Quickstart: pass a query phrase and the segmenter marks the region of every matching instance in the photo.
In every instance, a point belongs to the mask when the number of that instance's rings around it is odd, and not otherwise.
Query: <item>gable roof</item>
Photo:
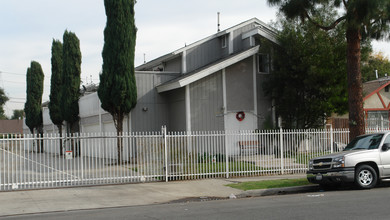
[[[170,60],[176,57],[184,51],[195,47],[199,45],[212,39],[220,37],[242,27],[252,23],[256,23],[258,27],[254,28],[243,35],[243,38],[247,37],[252,34],[258,34],[265,37],[271,41],[277,44],[276,35],[276,30],[263,22],[256,18],[251,19],[243,22],[239,24],[225,30],[216,33],[210,36],[195,42],[179,49],[150,61],[135,68],[136,71],[141,71],[155,66],[160,64],[161,62]]]
[[[363,83],[363,90],[364,96],[363,101],[369,98],[387,86],[390,85],[390,78],[386,77],[375,80]]]
[[[226,58],[220,60],[210,64],[204,67],[184,75],[175,79],[162,84],[162,85],[157,86],[157,90],[159,93],[179,88],[183,87],[191,83],[210,75],[231,65],[256,54],[259,49],[259,45],[251,48],[240,53],[231,55]]]

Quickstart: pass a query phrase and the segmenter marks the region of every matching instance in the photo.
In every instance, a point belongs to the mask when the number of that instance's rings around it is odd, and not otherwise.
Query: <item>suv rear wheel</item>
[[[364,189],[370,189],[374,187],[377,183],[377,174],[376,172],[371,166],[367,165],[359,165],[361,166],[357,167],[355,174],[355,183],[359,188]]]

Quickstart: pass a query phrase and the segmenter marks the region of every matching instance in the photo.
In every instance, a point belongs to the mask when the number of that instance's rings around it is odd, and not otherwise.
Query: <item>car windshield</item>
[[[345,147],[344,151],[362,149],[377,149],[380,143],[383,136],[383,134],[372,134],[370,135],[366,135],[357,137],[353,140]]]

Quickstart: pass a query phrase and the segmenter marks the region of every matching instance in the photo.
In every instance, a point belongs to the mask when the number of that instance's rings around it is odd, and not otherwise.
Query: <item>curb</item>
[[[281,195],[292,194],[301,193],[314,192],[320,190],[320,189],[319,185],[310,185],[306,186],[297,186],[293,187],[275,188],[269,189],[253,190],[249,190],[244,192],[237,195],[235,196],[238,198],[258,197],[264,196]]]
[[[301,193],[318,192],[321,188],[317,185],[309,185],[307,186],[284,187],[282,188],[260,189],[256,190],[249,190],[239,194],[232,194],[228,197],[216,197],[210,196],[194,197],[190,197],[174,200],[162,204],[184,203],[190,202],[194,202],[211,201],[216,200],[237,199],[241,199],[245,198],[258,197],[278,195],[296,194]]]

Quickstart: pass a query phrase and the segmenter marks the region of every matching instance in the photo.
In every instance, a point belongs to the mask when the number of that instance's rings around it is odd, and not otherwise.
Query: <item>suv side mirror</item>
[[[384,143],[382,146],[382,151],[388,151],[390,148],[390,143]]]

